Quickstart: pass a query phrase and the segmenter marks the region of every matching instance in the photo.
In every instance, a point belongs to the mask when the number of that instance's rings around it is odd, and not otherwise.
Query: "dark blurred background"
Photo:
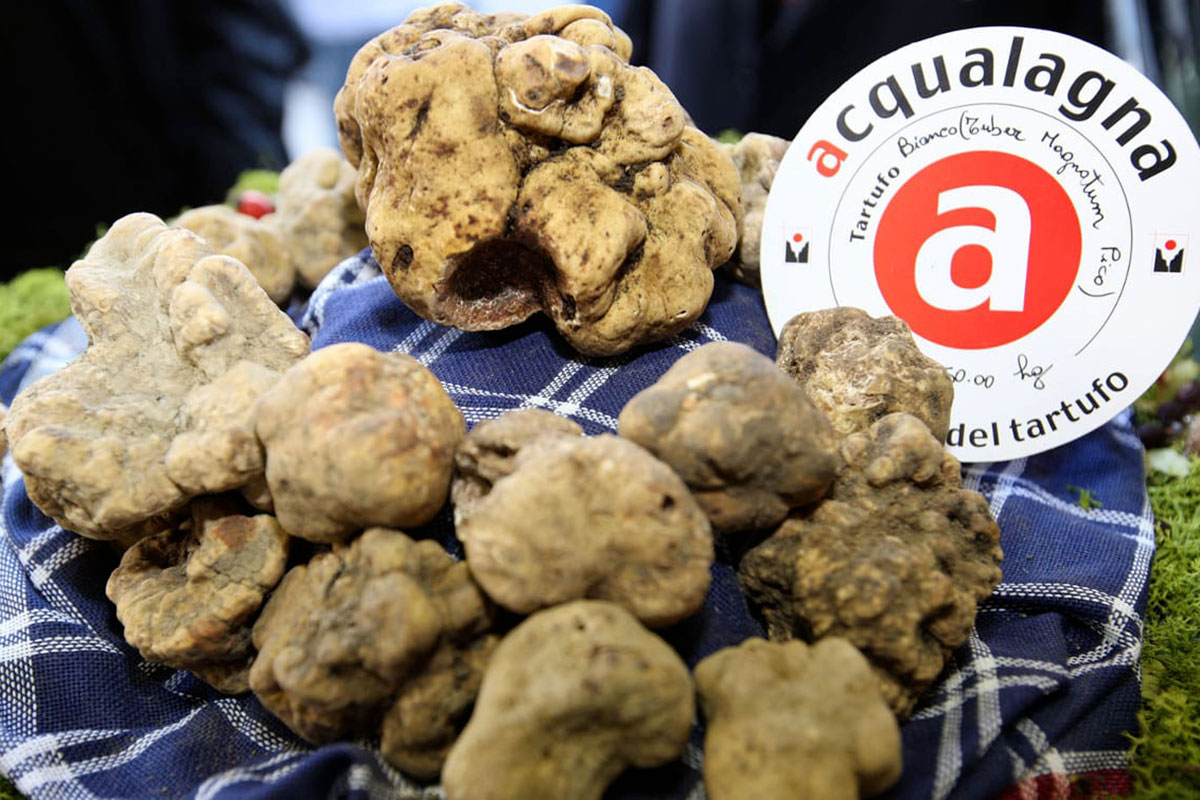
[[[14,180],[15,215],[10,215],[0,256],[0,278],[37,265],[68,266],[95,236],[98,228],[127,213],[144,209],[168,217],[184,207],[219,202],[242,169],[277,169],[315,145],[337,145],[331,104],[348,62],[363,41],[401,21],[419,3],[376,0],[43,0],[8,4],[0,36],[12,136],[4,150],[4,173]],[[727,0],[598,0],[634,40],[634,62],[654,68],[705,132],[757,130],[790,139],[825,96],[870,61],[904,44],[953,29],[982,25],[1016,24],[1064,31],[1113,50],[1161,85],[1195,125],[1198,106],[1196,24],[1200,17],[1200,0]],[[556,4],[542,0],[481,0],[472,4],[478,11],[518,10],[530,13]]]

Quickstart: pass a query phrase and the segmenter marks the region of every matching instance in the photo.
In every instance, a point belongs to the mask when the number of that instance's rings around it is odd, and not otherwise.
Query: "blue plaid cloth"
[[[1074,443],[1035,458],[966,468],[965,484],[987,496],[1002,530],[1004,581],[980,609],[976,630],[902,729],[905,771],[888,798],[988,798],[1010,787],[1066,786],[1067,775],[1123,771],[1139,701],[1139,662],[1148,577],[1154,542],[1140,447],[1126,415]],[[108,546],[64,532],[32,506],[10,456],[3,461],[3,529],[0,533],[0,770],[33,798],[326,798],[442,798],[440,788],[417,785],[381,762],[375,743],[363,741],[311,749],[265,712],[253,696],[223,697],[186,672],[144,662],[125,642],[103,586],[118,557]],[[518,407],[542,407],[578,421],[589,434],[614,431],[619,410],[631,396],[657,379],[678,357],[708,341],[732,339],[773,356],[775,344],[757,292],[720,279],[706,315],[683,333],[655,348],[612,358],[583,358],[569,349],[543,319],[494,333],[467,333],[421,321],[399,302],[366,251],[333,271],[297,316],[317,347],[350,340],[413,354],[439,377],[470,425]],[[690,663],[762,631],[747,609],[729,566],[718,562],[704,611],[664,633]],[[0,396],[6,401],[33,380],[62,366],[86,344],[79,326],[72,319],[28,339],[0,368]],[[607,798],[705,798],[700,778],[702,731],[699,726],[679,763],[624,774]],[[459,554],[447,512],[415,535],[434,537]],[[1087,487],[1104,507],[1084,510],[1070,487]]]

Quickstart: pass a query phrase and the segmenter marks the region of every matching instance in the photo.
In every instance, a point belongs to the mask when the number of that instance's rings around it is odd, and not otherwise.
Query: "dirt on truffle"
[[[943,365],[924,355],[917,347],[907,323],[895,317],[872,318],[859,308],[839,307],[796,315],[780,332],[777,359],[779,367],[798,381],[813,401],[827,414],[839,436],[865,431],[874,421],[889,413],[906,412],[922,420],[938,440],[944,442],[948,431],[954,391],[952,382]]]
[[[783,521],[790,509],[816,501],[825,493],[836,473],[839,461],[833,431],[823,412],[816,408],[796,382],[779,370],[772,361],[744,344],[712,341],[681,357],[656,383],[634,396],[619,414],[619,433],[649,450],[672,467],[683,478],[718,534],[771,528]]]
[[[1001,580],[999,530],[982,495],[962,488],[960,465],[916,417],[894,413],[875,422],[866,433],[849,435],[840,446],[846,464],[829,497],[812,509],[790,516],[769,539],[748,552],[739,565],[739,577],[749,600],[763,612],[772,640],[799,638],[810,641],[833,635],[845,637],[865,654],[877,671],[886,700],[898,715],[907,717],[920,694],[935,680],[953,649],[966,642],[974,623],[977,606]]]
[[[492,620],[492,609],[474,582],[465,563],[455,561],[433,540],[414,541],[398,531],[374,527],[347,544],[341,544],[288,572],[254,627],[253,639],[259,653],[250,672],[250,686],[266,707],[303,738],[316,744],[383,731],[382,749],[391,764],[423,779],[435,778],[444,757],[469,712],[474,692],[496,638],[487,632]]]

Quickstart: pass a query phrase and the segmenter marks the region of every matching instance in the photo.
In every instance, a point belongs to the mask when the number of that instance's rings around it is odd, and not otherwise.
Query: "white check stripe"
[[[89,636],[53,636],[34,639],[28,639],[0,647],[0,663],[26,659],[33,657],[61,654],[105,653],[112,655],[122,655],[121,650],[107,641]]]
[[[0,638],[26,633],[32,626],[58,623],[72,625],[78,624],[79,620],[57,610],[44,608],[34,608],[25,610],[0,622]]]
[[[1023,718],[1017,721],[1016,728],[1027,740],[1039,757],[1031,766],[1027,767],[1021,780],[1037,777],[1047,776],[1053,778],[1054,784],[1052,789],[1054,796],[1066,798],[1069,794],[1070,784],[1061,754],[1051,744],[1040,727],[1029,718]]]
[[[691,327],[711,341],[727,341],[727,337],[719,331],[704,323],[697,321]]]
[[[81,537],[64,533],[56,548],[41,562],[35,565],[28,560],[22,559],[28,569],[30,580],[40,589],[50,582],[55,573],[63,566],[80,556],[89,553],[93,550],[94,544]]]
[[[991,650],[979,637],[976,631],[972,630],[968,643],[972,658],[971,663],[978,675],[976,686],[979,694],[979,702],[976,711],[978,744],[976,753],[980,758],[987,751],[1000,733],[1003,725],[1000,702],[999,683],[997,669],[999,665]]]
[[[406,336],[397,344],[392,348],[394,352],[399,352],[407,354],[411,354],[417,347],[419,343],[432,333],[438,326],[431,322],[423,320]]]
[[[387,779],[394,792],[386,798],[380,800],[445,800],[445,794],[441,784],[426,786],[417,784],[383,760],[378,748],[370,747],[370,751],[374,754],[376,763]]]
[[[215,701],[216,706],[234,728],[256,746],[269,751],[307,752],[312,748],[297,740],[279,736],[260,720],[248,715],[241,701],[235,698],[224,697]]]
[[[305,753],[291,752],[283,752],[256,764],[246,767],[239,767],[211,776],[201,783],[196,792],[196,800],[210,800],[227,787],[241,783],[272,783],[292,772],[303,763]]]
[[[456,328],[441,328],[441,334],[430,347],[416,356],[417,361],[427,368],[442,355],[458,339],[463,335],[463,331]]]
[[[1067,772],[1073,774],[1113,769],[1127,769],[1130,763],[1130,752],[1123,750],[1112,750],[1108,751],[1094,751],[1066,752],[1062,753],[1063,765]]]
[[[95,773],[109,771],[135,760],[162,739],[177,731],[186,727],[194,717],[205,711],[206,707],[202,706],[193,710],[172,724],[150,730],[125,747],[114,753],[70,763],[69,766],[41,767],[30,770],[22,775],[22,785],[27,786],[29,792],[35,792],[43,787],[74,781],[78,778]]]
[[[963,698],[958,692],[962,681],[952,679],[949,699],[942,719],[936,760],[934,767],[934,779],[930,796],[936,800],[943,800],[953,789],[961,773],[963,755],[961,743]]]
[[[39,706],[32,662],[27,656],[0,663],[0,738],[0,746],[36,733]],[[7,621],[26,617],[30,612],[28,596],[25,588],[28,584],[23,575],[18,555],[8,534],[3,515],[0,513],[0,615]],[[13,639],[7,646],[28,650],[30,646],[29,627],[23,627],[11,634]],[[11,767],[0,758],[0,764],[5,767],[4,772],[11,775]]]
[[[47,529],[35,535],[29,542],[19,549],[19,553],[22,563],[28,568],[38,559],[43,549],[51,546],[60,548],[69,535],[58,525],[53,525]]]
[[[1109,525],[1132,529],[1133,533],[1118,532],[1124,536],[1134,536],[1140,531],[1142,524],[1142,516],[1131,513],[1104,508],[1085,510],[1076,503],[1058,497],[1039,487],[1022,482],[1014,485],[1011,490],[1013,494],[1032,500],[1065,514],[1082,519],[1099,522]]]
[[[568,360],[544,388],[535,394],[526,396],[521,407],[528,407],[532,406],[545,407],[553,403],[552,397],[565,385],[583,368],[583,364],[573,360]]]
[[[1016,688],[1033,688],[1046,694],[1059,688],[1063,682],[1038,674],[1019,674],[1001,676],[996,679],[996,689],[1001,690]],[[911,720],[926,720],[954,712],[967,702],[976,699],[981,691],[977,684],[968,687],[959,695],[937,703],[926,706],[911,716]]]

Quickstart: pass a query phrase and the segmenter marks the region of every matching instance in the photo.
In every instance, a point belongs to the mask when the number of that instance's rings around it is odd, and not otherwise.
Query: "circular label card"
[[[1133,402],[1165,369],[1189,330],[1200,302],[1200,237],[1193,256],[1189,239],[1199,223],[1200,151],[1186,123],[1168,99],[1140,73],[1101,49],[1061,33],[999,26],[953,32],[903,47],[862,70],[823,103],[799,132],[781,164],[766,204],[760,265],[767,311],[776,334],[797,313],[835,306],[858,306],[874,316],[895,315],[908,323],[921,350],[944,365],[956,387],[948,447],[966,462],[1011,459],[1050,449],[1096,428]]]

